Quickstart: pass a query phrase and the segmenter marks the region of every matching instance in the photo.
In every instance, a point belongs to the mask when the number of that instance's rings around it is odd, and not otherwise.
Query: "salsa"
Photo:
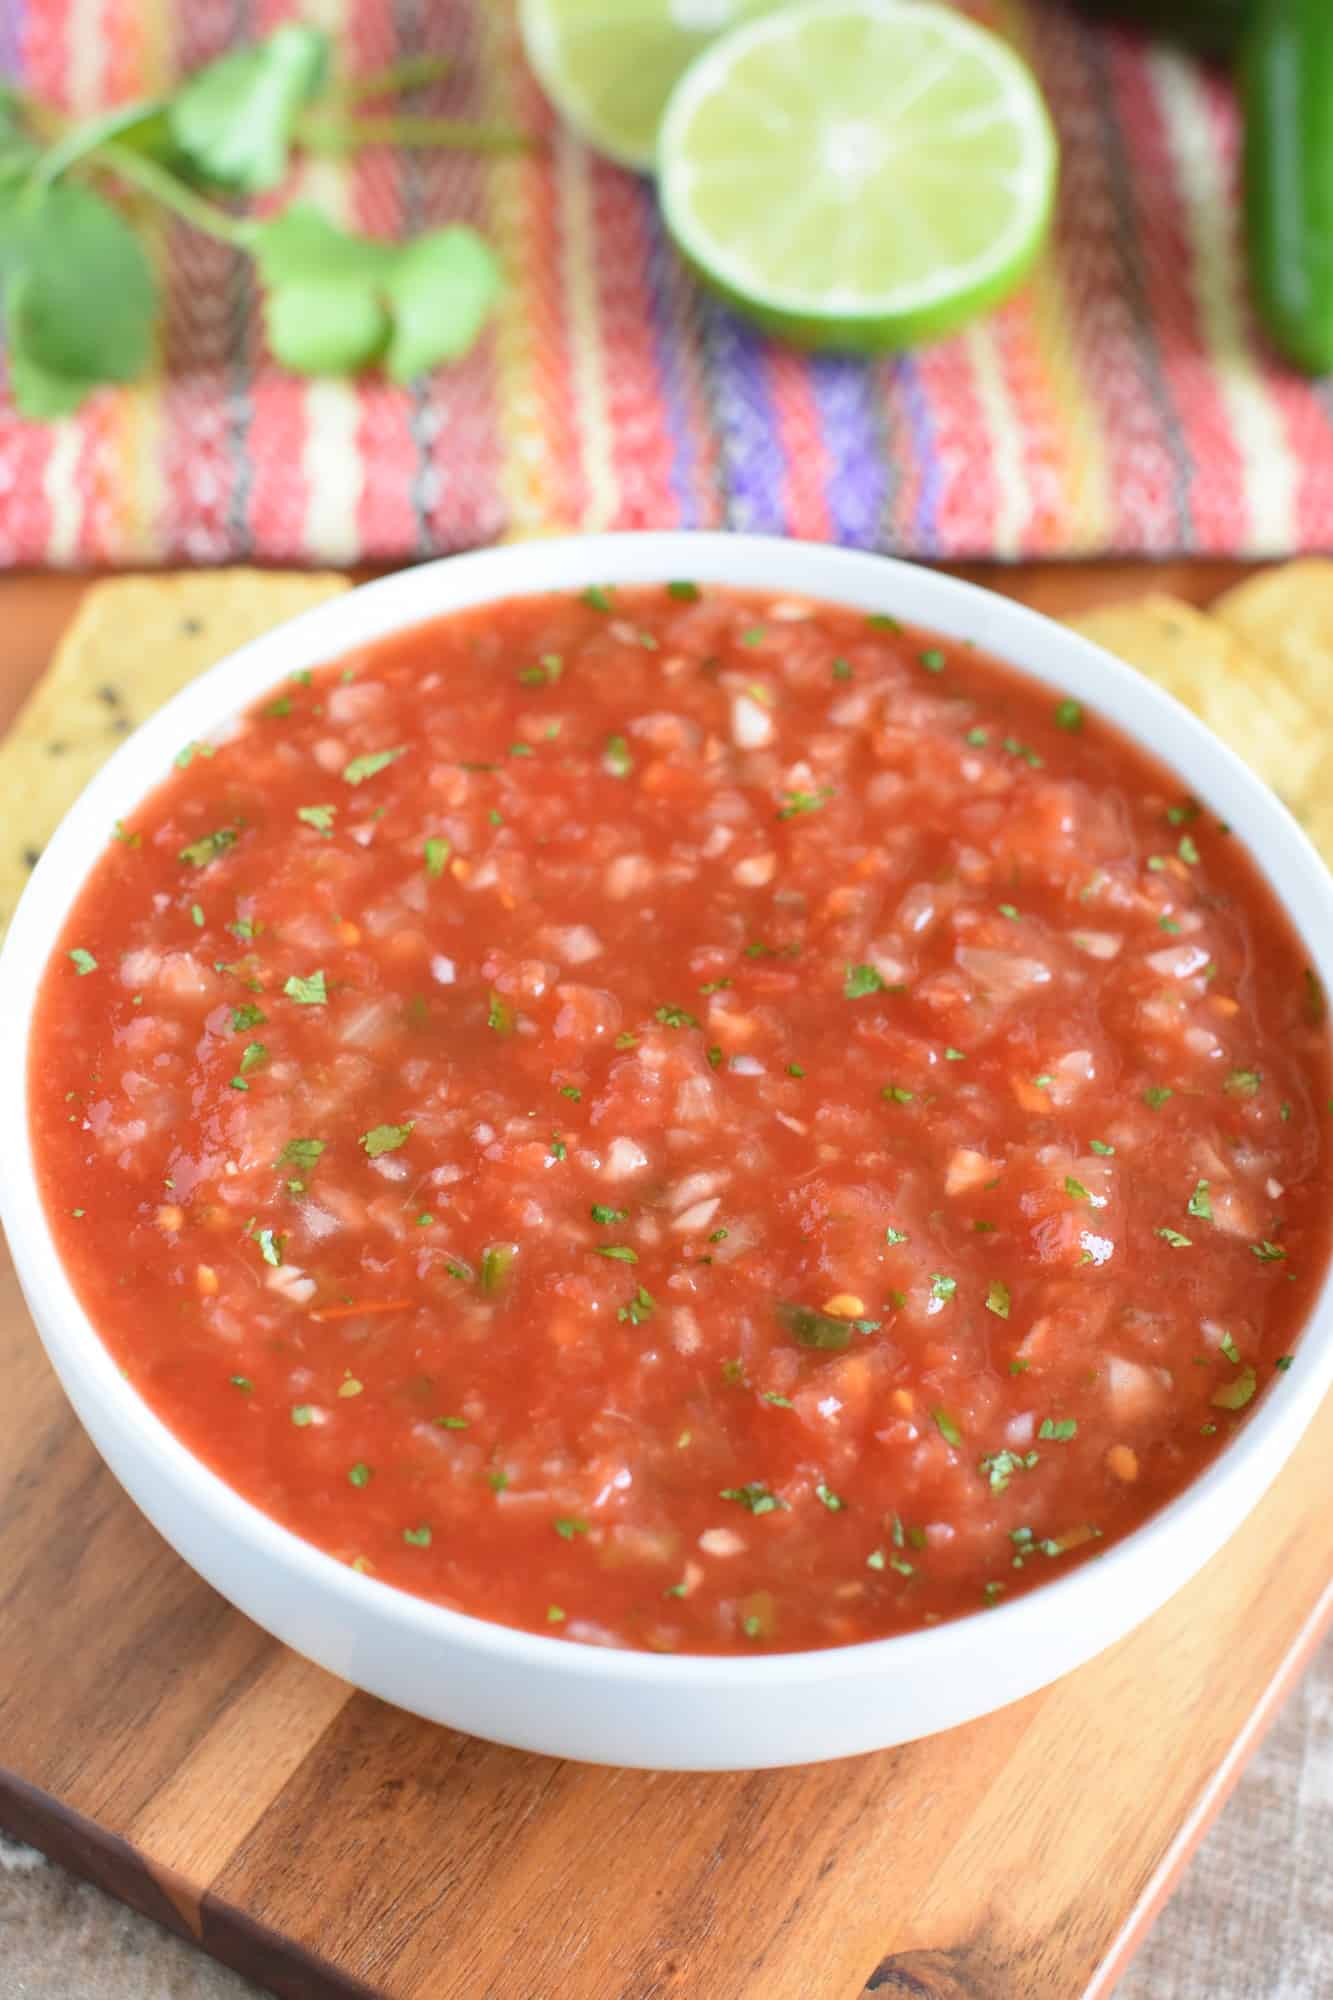
[[[41,1189],[64,1262],[94,1324],[136,1389],[191,1450],[264,1511],[357,1570],[484,1618],[594,1643],[707,1653],[831,1646],[904,1631],[1010,1599],[1102,1552],[1200,1473],[1285,1369],[1328,1257],[1330,1076],[1323,998],[1296,936],[1238,841],[1160,766],[1085,709],[960,644],[845,608],[679,582],[494,604],[411,630],[290,680],[207,743],[182,744],[172,775],[107,839],[43,979],[29,1073]]]

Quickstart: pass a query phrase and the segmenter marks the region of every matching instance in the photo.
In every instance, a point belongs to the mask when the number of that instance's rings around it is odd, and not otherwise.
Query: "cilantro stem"
[[[86,121],[67,124],[36,165],[35,177],[44,186],[48,186],[75,163],[112,142],[125,129],[162,110],[163,99],[140,99],[116,107],[111,111]]]
[[[438,82],[451,73],[455,66],[452,58],[442,54],[422,54],[406,57],[363,76],[340,79],[324,96],[323,102],[359,103],[406,92]]]
[[[145,154],[111,144],[102,144],[87,156],[88,164],[105,168],[158,200],[199,231],[235,248],[248,251],[252,248],[258,224],[250,220],[233,216],[191,190],[170,171]]]
[[[337,153],[375,144],[398,148],[448,148],[485,152],[525,151],[535,147],[534,137],[516,129],[444,118],[401,115],[366,117],[327,116],[314,111],[297,120],[294,134],[298,144],[310,151]]]

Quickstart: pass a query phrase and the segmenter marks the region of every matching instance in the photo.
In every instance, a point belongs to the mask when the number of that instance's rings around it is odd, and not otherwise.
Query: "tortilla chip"
[[[1213,607],[1215,615],[1249,642],[1262,649],[1288,687],[1324,725],[1333,730],[1333,561],[1309,558],[1266,570],[1224,594]]]
[[[29,873],[61,817],[91,776],[130,730],[216,660],[282,621],[349,587],[346,579],[332,573],[269,572],[237,569],[109,579],[90,587],[53,660],[0,747],[0,798],[4,798],[4,832],[0,844],[0,936],[7,926]]]
[[[1074,628],[1130,663],[1186,705],[1265,779],[1301,819],[1323,791],[1316,774],[1324,759],[1323,720],[1279,675],[1272,662],[1229,624],[1183,601],[1158,593],[1132,603],[1106,607],[1071,621]]]

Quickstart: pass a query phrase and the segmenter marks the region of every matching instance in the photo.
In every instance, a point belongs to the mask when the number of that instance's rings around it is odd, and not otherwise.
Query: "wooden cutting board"
[[[497,1748],[414,1720],[350,1689],[270,1640],[187,1571],[119,1491],[66,1408],[0,1252],[0,1823],[291,2000],[353,1995],[425,2000],[841,2000],[870,1993],[924,2000],[1103,2000],[1333,1614],[1333,1404],[1250,1521],[1194,1583],[1137,1633],[1056,1687],[961,1731],[881,1755],[801,1771],[727,1776],[654,1775],[573,1766]],[[36,669],[80,586],[69,578],[0,580],[0,722]],[[1063,612],[1147,585],[1142,570],[1007,572],[1006,588]],[[1218,567],[1153,573],[1151,582],[1202,599],[1239,572]]]

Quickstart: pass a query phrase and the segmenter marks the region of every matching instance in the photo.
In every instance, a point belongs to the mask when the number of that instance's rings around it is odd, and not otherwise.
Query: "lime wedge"
[[[1029,70],[999,38],[932,0],[806,0],[737,29],[701,53],[672,94],[659,137],[659,185],[665,220],[679,248],[708,282],[763,325],[805,345],[869,350],[905,346],[946,333],[1009,294],[1031,266],[1048,228],[1056,180],[1057,143],[1039,90]]]
[[[644,172],[653,169],[659,122],[673,87],[697,54],[721,33],[772,9],[780,0],[520,0],[519,23],[526,54],[542,85],[564,117],[595,148],[621,163]]]

